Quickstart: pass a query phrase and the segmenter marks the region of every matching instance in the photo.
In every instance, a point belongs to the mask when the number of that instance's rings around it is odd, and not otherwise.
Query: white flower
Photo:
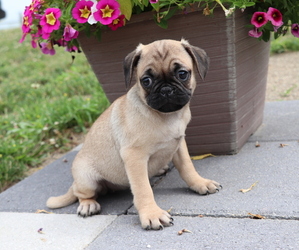
[[[235,7],[231,8],[228,9],[230,10],[225,10],[225,14],[226,16],[230,16],[235,10]]]
[[[40,84],[36,84],[38,83],[34,84],[31,84],[31,87],[35,89],[38,89],[40,86]]]
[[[95,3],[93,5],[91,8],[91,14],[88,19],[88,23],[91,25],[94,24],[98,23],[97,22],[94,17],[93,14],[95,12],[99,9],[96,8],[96,6],[98,2],[95,0],[90,0]]]
[[[54,138],[50,138],[49,141],[50,144],[52,145],[56,144],[56,140]]]

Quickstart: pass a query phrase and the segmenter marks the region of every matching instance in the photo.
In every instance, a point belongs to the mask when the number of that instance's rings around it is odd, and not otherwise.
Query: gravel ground
[[[268,76],[266,96],[266,101],[294,100],[299,100],[299,52],[289,52],[287,53],[277,54],[270,57],[268,72]]]

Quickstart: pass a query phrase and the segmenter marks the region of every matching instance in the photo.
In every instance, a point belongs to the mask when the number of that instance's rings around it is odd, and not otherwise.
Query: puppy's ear
[[[133,75],[140,58],[141,54],[141,49],[143,45],[141,43],[136,49],[130,53],[125,57],[123,65],[125,77],[126,88],[128,88],[130,86]]]
[[[204,50],[200,48],[190,45],[187,40],[182,39],[181,42],[182,45],[191,57],[196,66],[198,72],[202,79],[204,79],[208,70],[209,66],[209,58]]]

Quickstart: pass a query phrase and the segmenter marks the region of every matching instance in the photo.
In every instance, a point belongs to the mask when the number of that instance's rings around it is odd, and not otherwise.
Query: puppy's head
[[[126,57],[124,61],[124,68],[126,85],[129,86],[134,75],[139,88],[139,96],[148,106],[160,112],[167,113],[179,110],[189,102],[196,85],[195,74],[198,73],[203,80],[208,70],[209,60],[204,50],[191,45],[185,40],[178,41],[170,40],[159,40],[147,45],[140,44],[137,48]]]

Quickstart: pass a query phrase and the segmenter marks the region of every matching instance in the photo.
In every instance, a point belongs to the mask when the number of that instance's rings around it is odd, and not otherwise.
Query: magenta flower
[[[29,33],[31,29],[30,28],[31,24],[32,26],[32,12],[29,7],[26,7],[23,15],[22,24],[22,29],[23,33]]]
[[[66,24],[63,35],[64,40],[67,41],[71,41],[72,39],[76,39],[78,37],[79,33],[78,31],[73,28],[70,24]]]
[[[76,19],[78,23],[83,23],[87,22],[88,19],[91,14],[91,7],[92,7],[94,3],[91,1],[87,1],[83,0],[78,2],[77,2],[75,6],[72,11],[72,15],[74,19]]]
[[[263,34],[261,33],[263,32],[259,31],[258,30],[255,26],[253,29],[249,31],[248,35],[252,37],[258,38]]]
[[[267,17],[270,22],[271,20],[272,25],[278,27],[282,26],[283,22],[282,21],[282,16],[281,12],[277,9],[270,7],[267,12]]]
[[[42,33],[42,31],[40,27],[38,27],[38,31],[34,34],[31,34],[32,39],[31,42],[32,47],[35,48],[37,47],[38,39],[39,38],[41,37]]]
[[[152,4],[158,3],[160,1],[158,0],[150,0],[148,1]]]
[[[67,42],[63,39],[61,37],[61,39],[54,41],[53,42],[54,45],[58,45],[60,48],[60,46],[65,47],[67,46]]]
[[[79,47],[73,46],[69,47],[66,47],[65,51],[66,50],[68,52],[80,52],[78,48]]]
[[[19,42],[22,43],[24,40],[27,34],[31,31],[32,19],[32,12],[29,7],[27,7],[26,5],[25,10],[23,14],[22,23],[22,28],[23,34]]]
[[[40,44],[41,49],[42,53],[52,55],[56,54],[55,53],[55,48],[54,50],[53,46],[51,42],[45,43],[47,42],[44,42]]]
[[[42,30],[44,34],[50,34],[54,30],[58,30],[60,26],[60,22],[59,19],[61,15],[61,13],[60,9],[56,8],[49,8],[45,10],[45,14],[41,17],[40,24],[42,26]],[[43,37],[45,40],[44,36]]]
[[[252,17],[251,20],[251,24],[252,24],[257,28],[259,28],[266,24],[268,22],[267,13],[263,12],[255,12]]]
[[[299,24],[297,23],[295,23],[291,25],[291,32],[294,36],[299,38]]]
[[[120,15],[119,17],[113,20],[111,24],[108,25],[109,28],[114,31],[118,29],[120,27],[124,26],[125,22],[125,17],[124,15]]]
[[[51,34],[52,33],[47,33],[43,31],[42,32],[41,37],[45,40],[49,39]]]
[[[114,0],[102,0],[97,3],[96,7],[98,11],[94,12],[93,15],[96,21],[98,21],[102,24],[104,25],[108,25],[112,23],[114,19],[118,18],[120,14],[120,9],[119,11],[120,6],[118,2]]]

